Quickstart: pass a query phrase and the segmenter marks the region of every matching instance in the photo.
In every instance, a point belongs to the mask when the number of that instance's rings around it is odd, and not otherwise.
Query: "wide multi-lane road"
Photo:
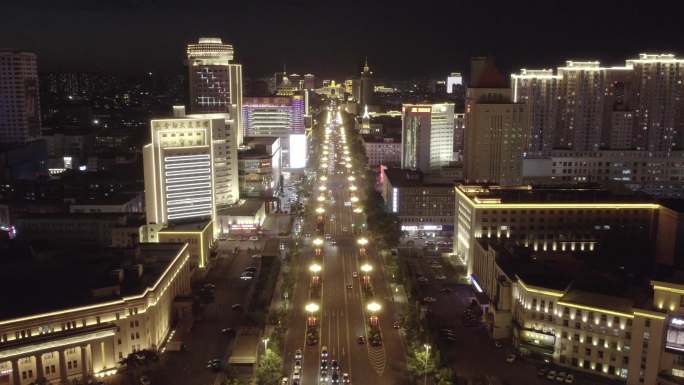
[[[348,178],[358,173],[346,166],[345,158],[354,154],[345,155],[344,150],[343,125],[335,122],[336,106],[332,105],[321,114],[319,121],[328,122],[328,114],[332,114],[329,125],[328,144],[324,145],[327,168],[319,168],[313,196],[309,203],[316,208],[324,208],[324,213],[313,212],[305,221],[303,232],[312,235],[306,240],[300,266],[297,288],[293,296],[293,307],[287,336],[284,360],[287,374],[291,374],[294,367],[295,351],[300,348],[303,352],[302,369],[300,385],[333,384],[330,366],[335,359],[340,365],[340,383],[342,383],[342,373],[348,373],[352,384],[378,384],[397,385],[404,384],[404,348],[397,329],[392,328],[395,315],[383,272],[378,259],[374,255],[372,245],[368,245],[368,256],[360,255],[357,240],[364,235],[359,231],[361,216],[352,210],[359,207],[357,202],[352,202],[352,196],[358,195],[349,187],[356,183]],[[381,347],[358,343],[358,336],[366,338],[369,314],[366,307],[370,299],[363,296],[360,280],[361,274],[360,266],[365,263],[371,264],[374,270],[370,274],[376,295],[372,300],[380,304],[383,308],[378,313],[380,331],[383,338]],[[318,304],[318,310],[310,315],[316,317],[320,338],[317,344],[307,344],[306,333],[307,314],[304,309],[310,303]],[[309,266],[314,263],[320,264],[320,296],[312,295],[310,288],[312,277]],[[327,378],[321,376],[321,353],[324,348],[329,352]],[[325,239],[322,246],[314,246],[313,239]],[[322,220],[324,226],[316,226]]]

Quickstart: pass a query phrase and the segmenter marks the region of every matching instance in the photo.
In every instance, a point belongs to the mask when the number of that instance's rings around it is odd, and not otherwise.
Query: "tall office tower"
[[[188,67],[189,71],[190,109],[192,113],[228,113],[237,131],[237,141],[241,144],[244,133],[241,124],[242,90],[242,68],[240,64],[230,63],[233,59],[233,47],[229,44],[224,44],[220,38],[211,38],[203,37],[195,44],[189,44],[187,48]]]
[[[455,161],[462,161],[463,152],[464,140],[465,118],[464,113],[460,112],[454,114],[454,149],[453,147]]]
[[[174,118],[164,119],[155,119],[151,121],[151,143],[143,147],[144,170],[147,222],[165,225],[181,222],[188,219],[209,218],[215,219],[217,206],[233,204],[239,200],[237,149],[236,135],[230,132],[226,124],[226,114],[196,114],[185,116],[182,110],[174,108]]]
[[[367,57],[366,59],[361,73],[360,82],[360,96],[359,103],[361,106],[368,105],[372,105],[373,101],[374,83],[373,85],[372,73],[368,64]]]
[[[554,134],[558,121],[558,92],[562,76],[554,75],[552,69],[534,70],[521,69],[520,73],[511,75],[511,86],[513,90],[513,102],[524,104],[527,108],[529,117],[525,135],[527,139],[525,147],[526,153],[537,154],[545,153],[553,149]]]
[[[447,77],[446,84],[446,93],[448,94],[452,94],[456,92],[456,87],[460,87],[463,85],[463,78],[460,72],[453,72]]]
[[[479,77],[473,78],[466,94],[464,145],[464,177],[469,182],[494,183],[505,185],[519,184],[522,179],[522,159],[526,141],[525,134],[529,126],[527,108],[523,103],[513,103],[509,86],[490,59],[483,63],[477,58],[473,66]]]
[[[292,86],[300,90],[303,89],[303,79],[301,75],[294,73],[288,75],[288,78]]]
[[[21,144],[40,136],[41,121],[40,116],[39,89],[37,67],[37,58],[35,53],[15,51],[0,51],[0,101],[0,144]]]
[[[307,152],[306,137],[304,123],[305,97],[299,93],[291,96],[263,97],[246,97],[243,107],[243,123],[247,136],[256,136],[279,137],[281,142],[282,165],[286,168],[303,168],[306,162]]]
[[[635,121],[634,144],[637,149],[652,151],[669,151],[675,148],[680,148],[684,147],[684,76],[684,59],[680,59],[671,54],[640,54],[638,59],[626,60],[627,65],[633,67],[635,83],[634,88],[634,117]]]
[[[418,170],[426,173],[449,165],[453,161],[454,145],[454,128],[455,120],[453,103],[443,103],[439,104],[403,104],[402,109],[402,157],[401,164],[402,168]]]
[[[315,75],[309,73],[304,75],[304,88],[308,90],[314,90],[315,88]]]

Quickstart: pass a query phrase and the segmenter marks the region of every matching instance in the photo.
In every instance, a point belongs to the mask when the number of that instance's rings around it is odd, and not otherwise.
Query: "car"
[[[328,367],[328,361],[326,359],[322,359],[321,361],[320,368],[322,370],[326,370]]]
[[[215,285],[211,283],[207,283],[203,285],[203,289],[204,288],[208,290],[213,290],[215,289]]]
[[[339,379],[340,381],[339,375],[337,371],[333,371],[331,378],[332,383],[334,384],[338,384],[340,383]]]
[[[555,379],[558,382],[565,382],[566,372],[562,371],[558,373]]]
[[[503,346],[501,342],[499,341],[495,341],[494,344],[494,346],[498,349],[502,348]]]
[[[327,346],[322,346],[321,349],[321,357],[323,358],[327,358],[328,356],[329,355]]]
[[[421,276],[417,278],[417,281],[420,283],[426,283],[430,281],[426,278],[427,277],[422,276]]]
[[[346,384],[350,384],[350,377],[348,373],[343,373],[342,376],[342,383]]]
[[[574,383],[574,375],[572,374],[568,374],[565,378],[565,383],[570,384]]]
[[[343,226],[342,229],[343,232],[347,232],[348,230],[349,229],[345,226]]]
[[[506,358],[506,362],[509,363],[513,363],[516,359],[516,358],[515,354],[510,353]]]
[[[246,272],[242,274],[241,273],[240,278],[242,280],[252,280],[254,277],[254,273],[250,272]]]
[[[257,270],[258,269],[254,266],[249,266],[251,267],[247,267],[244,271],[245,272],[256,272]]]
[[[256,259],[261,258],[261,255],[259,254],[254,254],[250,256],[252,257],[250,258]]]
[[[447,294],[451,293],[452,290],[448,288],[442,288],[440,291],[441,294]]]
[[[302,354],[302,350],[301,349],[297,349],[295,352],[295,360],[301,360],[303,356]]]
[[[348,289],[352,289],[353,288],[352,284],[347,284],[346,287]]]
[[[441,264],[437,263],[434,263],[430,264],[431,267],[435,269],[441,269],[443,266]]]
[[[320,373],[320,378],[322,382],[328,381],[327,380],[328,378],[328,374],[327,370],[321,370]]]
[[[331,364],[331,368],[333,371],[334,372],[338,370],[339,370],[339,364],[337,360],[332,360]]]
[[[357,343],[362,345],[365,344],[365,337],[363,336],[358,336],[357,341]]]
[[[540,377],[545,377],[548,371],[548,369],[546,368],[540,368],[539,370],[538,368],[537,375]]]
[[[394,321],[393,324],[393,328],[398,329],[400,328],[400,323],[397,319],[397,321]]]
[[[150,379],[146,376],[144,376],[144,375],[140,377],[140,384],[143,385],[151,385],[151,383]]]
[[[354,271],[353,273],[352,271],[352,276],[353,278],[357,278],[358,276],[358,272]]]
[[[428,297],[430,296],[423,298],[423,301],[427,303],[432,303],[436,302],[436,299],[433,297]]]
[[[221,331],[222,334],[226,335],[230,335],[235,334],[235,330],[233,328],[227,327],[229,328],[223,328]]]
[[[294,364],[294,369],[297,370],[301,370],[302,366],[301,360],[296,360]]]
[[[556,371],[554,370],[550,370],[547,375],[546,378],[550,380],[554,380],[556,377]]]
[[[289,378],[287,377],[283,377],[281,380],[281,385],[287,385],[289,381]]]
[[[222,363],[220,359],[211,359],[213,360],[209,360],[206,366],[206,368],[214,371],[218,371],[221,370]]]
[[[446,280],[447,277],[445,275],[441,274],[436,276],[435,275],[435,279],[440,280]]]
[[[235,311],[239,311],[242,310],[242,305],[240,304],[233,304],[231,307],[231,309]]]
[[[299,380],[301,377],[301,371],[296,369],[293,371],[292,378],[294,380]]]
[[[251,241],[257,241],[259,240],[258,236],[250,236],[249,239]]]

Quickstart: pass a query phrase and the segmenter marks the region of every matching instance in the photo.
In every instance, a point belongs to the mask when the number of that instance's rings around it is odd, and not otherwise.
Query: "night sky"
[[[679,1],[486,1],[383,1],[231,1],[63,0],[3,0],[0,8],[5,15],[0,26],[0,47],[31,50],[39,54],[39,71],[182,72],[185,44],[203,35],[219,36],[234,45],[237,60],[243,64],[246,75],[254,77],[272,73],[286,63],[289,72],[312,72],[321,77],[342,77],[355,73],[366,54],[376,76],[393,78],[435,76],[452,71],[467,71],[469,56],[492,54],[504,71],[523,67],[554,67],[567,59],[597,59],[607,64],[621,64],[625,57],[648,51],[663,51],[684,54],[684,8]]]

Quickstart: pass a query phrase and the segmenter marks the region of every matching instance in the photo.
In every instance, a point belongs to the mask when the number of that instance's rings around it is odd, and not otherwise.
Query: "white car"
[[[329,354],[328,355],[328,351],[327,346],[322,346],[321,351],[321,357],[323,358],[327,358]]]
[[[427,303],[432,303],[436,302],[436,299],[433,297],[426,297],[422,300]]]
[[[566,384],[570,384],[574,383],[574,375],[572,374],[568,374],[565,378],[565,382]]]
[[[299,370],[294,370],[292,377],[293,380],[299,380],[301,377],[301,371]]]
[[[295,360],[301,360],[302,358],[302,351],[301,349],[297,349],[295,352]]]
[[[295,370],[299,370],[300,371],[302,367],[301,362],[301,360],[296,360],[294,364],[294,368]]]
[[[287,377],[283,377],[281,381],[281,385],[287,385],[289,381],[289,378]]]
[[[438,275],[434,277],[436,278],[434,279],[441,280],[446,280],[447,277],[444,275]]]
[[[516,359],[516,358],[515,354],[509,354],[506,358],[506,362],[509,363],[513,363]]]
[[[358,272],[354,271],[353,273],[352,271],[352,276],[353,278],[357,278],[358,276]]]
[[[150,379],[146,376],[142,376],[140,379],[140,384],[143,385],[151,385],[151,383]]]

